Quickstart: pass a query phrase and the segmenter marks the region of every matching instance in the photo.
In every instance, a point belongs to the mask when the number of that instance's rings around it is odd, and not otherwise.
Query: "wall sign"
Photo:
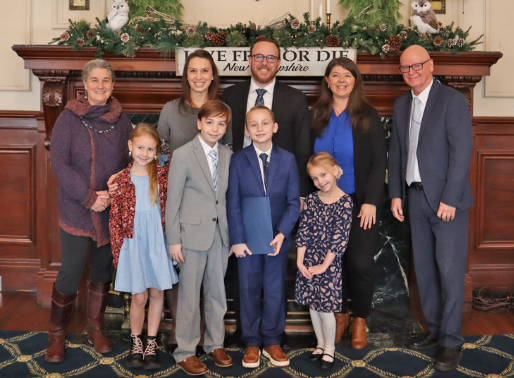
[[[286,50],[281,47],[281,63],[277,76],[324,76],[325,70],[328,62],[334,58],[343,57],[347,57],[355,62],[356,58],[356,49],[328,48],[289,48]],[[204,49],[211,53],[218,70],[220,76],[250,76],[251,72],[248,63],[248,58],[250,51],[249,47],[234,48],[226,47],[209,47]],[[187,56],[199,48],[182,48],[176,50],[177,76],[181,76]]]

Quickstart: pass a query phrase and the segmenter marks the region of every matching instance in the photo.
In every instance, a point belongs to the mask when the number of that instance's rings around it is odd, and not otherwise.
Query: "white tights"
[[[310,308],[310,314],[313,326],[317,339],[317,348],[320,348],[324,350],[323,354],[327,354],[334,357],[335,347],[335,343],[336,323],[334,313],[330,312],[318,312]],[[328,361],[332,361],[332,358],[325,356],[322,358]],[[318,352],[319,350],[315,351]]]

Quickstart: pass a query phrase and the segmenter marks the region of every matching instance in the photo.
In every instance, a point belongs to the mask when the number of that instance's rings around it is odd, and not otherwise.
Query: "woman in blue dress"
[[[387,163],[387,150],[385,132],[377,112],[369,103],[365,95],[362,77],[355,63],[347,58],[338,58],[332,60],[327,66],[321,87],[321,96],[313,107],[311,129],[315,140],[314,153],[327,152],[333,156],[344,173],[337,183],[341,189],[352,197],[354,203],[350,236],[347,249],[343,259],[343,291],[344,289],[342,312],[336,314],[337,329],[336,342],[340,340],[343,333],[350,324],[347,297],[352,298],[352,313],[353,319],[351,323],[352,347],[358,349],[364,348],[367,344],[366,331],[366,318],[370,316],[374,286],[374,278],[373,267],[378,238],[377,208],[385,198],[385,178]]]

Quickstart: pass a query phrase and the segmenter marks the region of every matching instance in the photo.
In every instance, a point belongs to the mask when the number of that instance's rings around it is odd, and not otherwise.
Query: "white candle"
[[[312,21],[314,18],[314,0],[311,0],[311,8],[310,17]]]
[[[331,13],[330,6],[330,0],[327,0],[327,13]]]
[[[321,20],[322,23],[323,21],[323,7],[321,3],[319,6],[319,16]]]

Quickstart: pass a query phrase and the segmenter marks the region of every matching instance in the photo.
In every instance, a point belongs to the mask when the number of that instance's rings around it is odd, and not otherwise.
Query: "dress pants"
[[[423,191],[409,188],[408,193],[409,212],[413,247],[414,263],[424,318],[428,326],[428,331],[435,335],[443,346],[450,348],[460,348],[464,342],[461,332],[461,324],[464,299],[464,279],[466,268],[468,244],[468,209],[456,211],[454,220],[447,222],[442,221],[430,206]]]
[[[177,310],[176,331],[177,347],[173,355],[177,362],[181,362],[187,358],[195,355],[197,345],[200,340],[200,292],[203,281],[203,298],[206,327],[203,349],[207,354],[218,348],[223,348],[225,333],[224,317],[227,309],[224,279],[228,262],[228,247],[223,245],[218,224],[215,233],[213,243],[207,251],[197,251],[183,248],[182,252],[185,262],[178,264],[180,271],[180,279]]]
[[[286,308],[285,287],[287,260],[287,249],[283,248],[277,256],[268,256],[264,254],[253,254],[237,260],[238,266],[240,301],[240,308],[242,331],[242,337],[246,347],[257,347],[275,345],[281,345],[281,336],[285,329],[286,315]]]

